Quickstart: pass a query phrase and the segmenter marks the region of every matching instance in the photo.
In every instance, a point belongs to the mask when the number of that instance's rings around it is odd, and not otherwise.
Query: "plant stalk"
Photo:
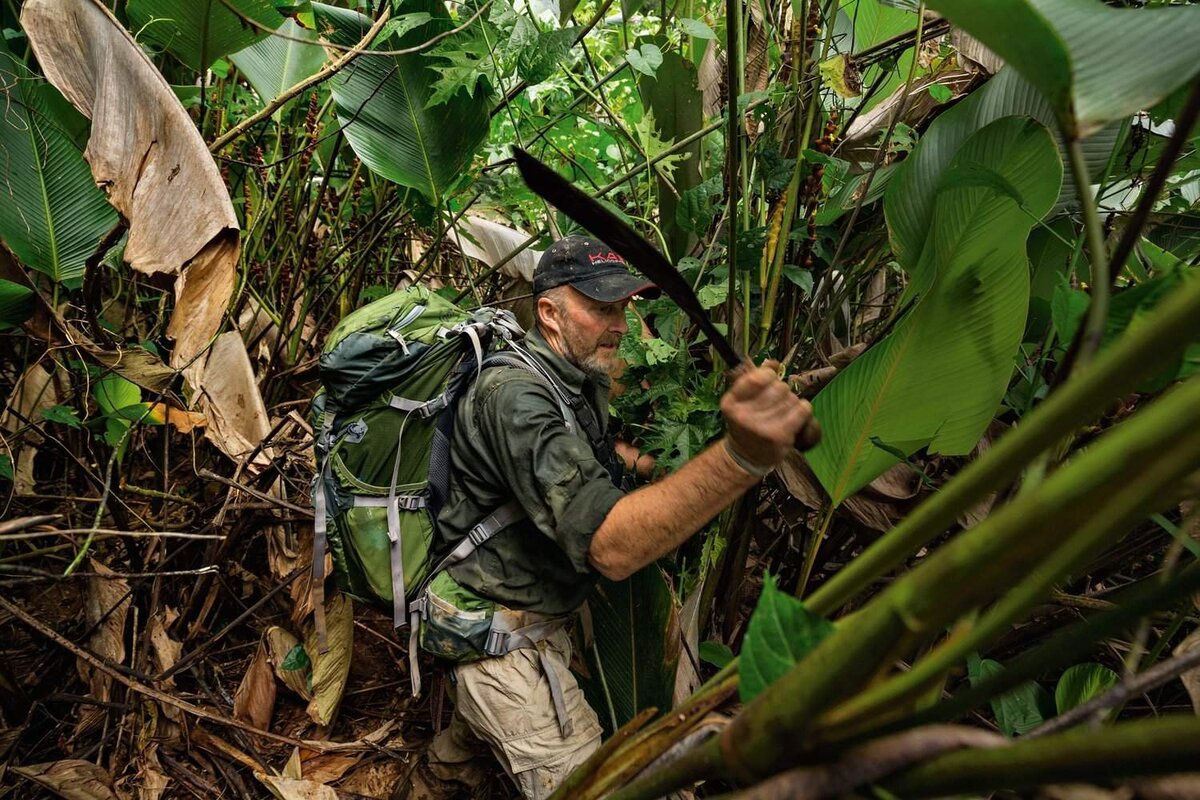
[[[1091,265],[1090,278],[1091,300],[1075,368],[1076,372],[1090,362],[1099,348],[1107,321],[1111,288],[1109,266],[1102,225],[1091,185],[1081,142],[1078,138],[1071,138],[1067,145],[1072,176],[1082,211]]]

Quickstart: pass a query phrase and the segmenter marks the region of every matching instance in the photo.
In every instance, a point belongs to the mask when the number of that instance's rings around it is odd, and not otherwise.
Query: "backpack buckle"
[[[489,630],[484,646],[484,651],[487,655],[495,657],[506,654],[508,650],[506,646],[509,635],[507,631],[499,630],[494,627]]]

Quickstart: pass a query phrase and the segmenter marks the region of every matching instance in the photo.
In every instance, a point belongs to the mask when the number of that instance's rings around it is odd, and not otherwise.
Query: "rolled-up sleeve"
[[[479,396],[477,406],[478,428],[496,459],[504,480],[535,526],[564,552],[579,573],[594,572],[587,558],[592,537],[611,509],[625,494],[613,484],[606,467],[596,457],[587,441],[568,429],[553,391],[532,377],[514,371],[491,384]]]

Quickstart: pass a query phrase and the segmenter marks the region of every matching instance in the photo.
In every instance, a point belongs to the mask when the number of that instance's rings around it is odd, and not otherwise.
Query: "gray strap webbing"
[[[488,636],[485,652],[492,656],[504,655],[519,649],[533,649],[537,654],[550,689],[552,700],[562,736],[569,737],[573,732],[573,724],[567,713],[562,685],[552,661],[543,649],[537,647],[537,642],[545,639],[565,624],[565,618],[557,618],[511,630],[504,629],[504,612],[497,612],[493,617],[493,624]]]
[[[469,530],[467,535],[442,560],[432,574],[439,572],[447,566],[458,563],[467,557],[481,545],[503,529],[524,516],[524,510],[518,501],[512,500],[498,508]]]
[[[314,625],[317,635],[319,653],[328,652],[328,647],[324,608],[324,581],[325,577],[324,562],[327,534],[327,507],[325,482],[328,478],[328,466],[317,473],[313,491],[314,518],[312,573],[310,594],[314,610]]]
[[[390,560],[391,582],[393,597],[393,626],[398,628],[404,625],[408,617],[400,520],[400,496],[396,492],[402,455],[403,434],[412,411],[405,414],[397,435],[396,451],[388,494],[385,507],[387,519],[387,533],[390,544]]]
[[[409,605],[409,622],[410,626],[408,648],[408,657],[412,692],[414,697],[419,697],[422,689],[422,682],[419,665],[418,654],[420,621],[424,615],[427,605],[427,595],[423,593]]]
[[[323,654],[328,651],[327,631],[324,606],[325,556],[327,545],[328,508],[326,492],[327,482],[332,479],[329,451],[336,414],[327,410],[320,434],[324,442],[325,455],[321,468],[315,476],[313,496],[314,516],[313,549],[310,595],[314,611],[314,628],[317,635],[318,651]]]
[[[393,395],[388,403],[390,407],[404,413],[415,412],[426,419],[439,413],[448,405],[449,399],[445,392],[425,401],[420,401]]]
[[[395,495],[391,497],[381,497],[357,495],[352,498],[354,507],[367,508],[383,508],[394,504],[399,510],[414,511],[426,507],[427,499],[422,495]]]

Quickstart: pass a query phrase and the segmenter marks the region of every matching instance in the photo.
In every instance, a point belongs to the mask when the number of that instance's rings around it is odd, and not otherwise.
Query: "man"
[[[512,625],[529,625],[539,641],[497,656],[457,664],[452,675],[456,705],[453,723],[431,747],[431,764],[441,777],[460,777],[478,739],[486,743],[527,798],[545,798],[599,746],[601,727],[569,670],[571,647],[565,621],[583,602],[599,575],[618,581],[672,551],[756,483],[787,455],[812,412],[808,404],[796,397],[768,366],[739,371],[720,403],[728,434],[672,474],[635,491],[623,490],[607,423],[609,376],[627,328],[625,309],[633,295],[657,290],[631,274],[621,258],[595,237],[570,236],[549,247],[534,272],[535,326],[522,343],[545,374],[517,366],[487,368],[461,402],[452,443],[450,493],[438,525],[449,546],[456,544],[480,521],[515,498],[520,517],[433,581],[431,607],[454,618],[441,627],[450,637],[489,614],[514,615]],[[622,447],[626,466],[636,466],[637,451]]]

